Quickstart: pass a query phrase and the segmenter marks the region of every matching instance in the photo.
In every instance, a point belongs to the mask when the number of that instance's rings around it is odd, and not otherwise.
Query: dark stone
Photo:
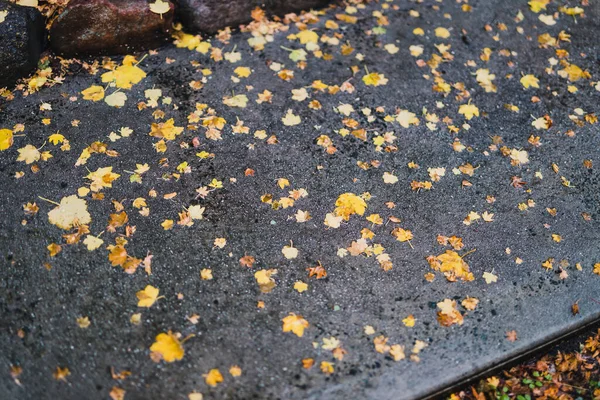
[[[147,0],[71,0],[68,6],[58,17],[50,29],[51,48],[59,55],[70,57],[88,55],[126,54],[158,47],[168,41],[175,7],[170,2],[171,10],[162,16],[150,11]]]
[[[250,0],[174,0],[177,5],[176,16],[183,24],[186,30],[192,32],[196,32],[200,31],[210,33],[214,33],[223,28],[229,26],[237,26],[251,21],[251,11],[257,7],[262,8],[269,15],[277,15],[281,16],[287,13],[296,12],[321,7],[329,3],[330,0]]]
[[[41,14],[36,8],[19,6],[0,0],[0,11],[8,11],[6,18],[0,25],[0,87],[8,87],[13,85],[17,79],[26,76],[35,69],[44,47],[44,22]]]

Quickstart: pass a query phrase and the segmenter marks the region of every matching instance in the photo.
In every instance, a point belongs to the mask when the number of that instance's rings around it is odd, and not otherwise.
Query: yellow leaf
[[[235,107],[244,108],[247,106],[248,100],[247,96],[243,94],[239,95],[233,96],[225,96],[223,99],[223,103],[231,107]]]
[[[93,85],[88,88],[82,91],[83,99],[85,100],[98,101],[103,99],[105,95],[105,92],[103,86]]]
[[[142,79],[146,77],[146,73],[134,64],[137,60],[132,56],[126,56],[123,61],[123,65],[119,66],[115,70],[107,72],[102,75],[102,82],[106,83],[113,82],[118,88],[129,89],[135,84],[139,83]]]
[[[496,282],[498,277],[497,276],[493,274],[488,272],[484,272],[483,275],[483,277],[487,284],[490,284]]]
[[[413,315],[409,315],[409,316],[402,320],[405,326],[410,327],[414,327],[415,323],[415,319]]]
[[[203,219],[203,214],[205,210],[205,207],[201,207],[200,205],[193,205],[188,208],[188,212],[192,220],[199,220]]]
[[[62,134],[58,133],[57,133],[50,135],[48,139],[53,145],[56,145],[63,142],[65,139],[65,138]]]
[[[534,13],[538,13],[541,11],[546,9],[546,7],[550,0],[533,0],[529,1],[530,10],[534,12]]]
[[[304,282],[300,281],[296,281],[294,284],[293,288],[300,293],[304,292],[304,291],[308,290],[308,285]]]
[[[151,127],[151,131],[149,135],[154,137],[163,138],[167,140],[173,140],[179,135],[183,132],[184,128],[182,127],[178,127],[174,125],[174,119],[172,118],[165,122],[156,124],[157,123],[152,123]]]
[[[301,120],[300,116],[293,114],[292,110],[288,109],[286,114],[282,119],[282,121],[285,126],[294,126],[300,124]]]
[[[385,78],[384,74],[372,73],[370,73],[364,76],[363,75],[362,81],[366,84],[364,85],[372,86],[376,86],[385,85],[389,82],[387,78]]]
[[[26,145],[25,147],[18,149],[19,157],[18,155],[17,161],[22,161],[28,164],[33,163],[37,161],[41,158],[41,154],[37,148],[32,145]]]
[[[299,39],[301,44],[313,43],[317,43],[319,38],[318,34],[316,32],[309,30],[304,30],[295,35],[298,40]]]
[[[88,251],[93,251],[97,249],[104,243],[103,240],[95,236],[91,235],[87,235],[83,242],[83,244],[87,246]]]
[[[85,200],[78,198],[75,194],[61,199],[60,205],[55,208],[48,213],[49,222],[64,230],[69,230],[74,226],[83,225],[88,225],[91,221],[91,217],[87,209],[87,205]]]
[[[6,150],[12,146],[13,142],[13,131],[9,129],[0,129],[0,151],[2,151]]]
[[[298,336],[298,337],[302,337],[305,329],[309,327],[309,323],[301,316],[291,313],[287,317],[283,318],[283,332],[292,332]]]
[[[297,257],[298,255],[298,249],[294,247],[292,246],[294,245],[287,246],[287,245],[283,247],[282,252],[287,259],[293,259]]]
[[[394,175],[393,174],[388,172],[384,172],[383,177],[383,179],[384,183],[389,184],[394,184],[398,182],[398,178]]]
[[[157,0],[153,3],[149,3],[149,7],[152,13],[160,14],[162,19],[162,14],[164,14],[170,11],[170,5],[169,3],[162,0]]]
[[[237,67],[234,71],[234,72],[238,77],[243,78],[247,78],[251,73],[251,69],[247,67]]]
[[[271,276],[276,274],[278,270],[274,269],[271,269],[267,270],[263,269],[258,271],[254,274],[256,280],[259,285],[269,285],[275,282],[273,278]]]
[[[115,92],[105,98],[105,102],[110,106],[118,108],[124,106],[127,99],[127,97],[125,93],[121,92]]]
[[[524,75],[520,80],[520,82],[523,86],[525,88],[533,87],[534,88],[539,88],[539,80],[534,75],[530,74],[526,75]]]
[[[138,299],[137,307],[145,307],[149,308],[154,304],[158,297],[159,289],[154,287],[148,284],[144,289],[137,292],[136,295]]]
[[[329,375],[333,373],[334,371],[333,363],[325,361],[322,361],[320,365],[320,368],[323,373],[327,375]]]
[[[444,39],[449,37],[450,36],[450,32],[446,28],[442,27],[437,27],[439,28],[436,28],[434,32],[435,32],[436,37],[444,38]]]
[[[163,359],[167,362],[171,362],[182,359],[184,355],[184,350],[181,343],[175,335],[170,331],[167,333],[161,333],[156,336],[155,342],[151,345],[150,350],[157,353],[161,355]]]
[[[416,116],[416,114],[411,112],[407,110],[400,110],[400,111],[396,116],[396,120],[402,127],[407,128],[411,125],[417,125],[419,124],[419,120]]]
[[[217,369],[212,369],[207,373],[209,374],[204,375],[206,384],[212,387],[216,387],[218,383],[223,382],[223,377],[219,370]]]
[[[461,114],[464,115],[467,120],[471,120],[474,116],[479,116],[479,110],[475,105],[471,104],[464,104],[460,106],[458,111],[460,115]]]
[[[3,23],[4,22],[7,15],[8,15],[8,11],[6,10],[2,11],[0,11],[0,23]]]
[[[336,208],[334,211],[335,215],[342,218],[347,221],[351,215],[356,214],[360,215],[360,216],[364,215],[367,206],[365,201],[359,196],[355,194],[351,193],[344,193],[338,197],[335,204]]]
[[[177,48],[186,48],[190,50],[196,49],[200,44],[201,40],[199,36],[195,35],[188,34],[181,32],[177,32],[175,36],[177,38],[174,43]]]
[[[88,174],[86,178],[92,181],[90,185],[90,189],[94,192],[98,192],[104,188],[111,188],[113,181],[120,177],[120,175],[112,172],[112,166],[107,167],[99,168],[97,170]]]

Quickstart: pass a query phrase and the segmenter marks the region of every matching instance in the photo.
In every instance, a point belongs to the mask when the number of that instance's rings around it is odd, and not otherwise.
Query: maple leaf
[[[122,65],[116,68],[115,70],[107,72],[102,75],[102,82],[106,83],[113,82],[119,88],[126,89],[130,89],[133,85],[138,83],[146,77],[146,73],[141,69],[135,65],[136,61],[135,57],[129,55],[124,57]]]
[[[474,116],[479,116],[479,110],[476,105],[470,104],[461,104],[459,108],[458,113],[464,115],[467,120],[471,120]]]
[[[283,324],[282,328],[284,332],[292,332],[298,336],[298,337],[302,337],[305,329],[309,327],[309,323],[302,316],[294,314],[295,313],[290,313],[288,316],[282,319]]]
[[[154,343],[150,346],[150,351],[157,353],[167,362],[171,362],[183,359],[184,354],[184,350],[181,343],[177,337],[170,331],[167,333],[161,333],[157,335]]]
[[[162,14],[164,14],[170,11],[170,3],[162,0],[157,0],[153,3],[150,3],[149,6],[150,11],[154,13],[159,14],[162,19]]]
[[[335,216],[341,217],[348,222],[350,216],[354,214],[363,215],[367,207],[366,202],[359,196],[355,194],[351,193],[344,193],[338,197],[335,204],[336,208],[334,211]]]
[[[300,281],[296,281],[294,284],[293,288],[300,293],[304,292],[304,291],[308,290],[308,285],[304,282]]]
[[[282,116],[282,121],[285,126],[294,126],[300,124],[301,120],[300,116],[293,114],[293,111],[290,109],[288,109],[286,114],[283,118]]]
[[[150,308],[156,301],[158,299],[159,289],[154,287],[148,284],[144,289],[137,292],[136,295],[138,302],[137,307],[145,307]]]
[[[87,246],[88,251],[93,251],[99,248],[104,242],[103,240],[95,236],[91,235],[87,235],[83,242],[83,244]]]
[[[151,127],[151,131],[148,135],[159,138],[163,138],[167,140],[173,140],[179,135],[183,132],[184,128],[175,126],[174,118],[172,118],[163,123],[152,123]]]
[[[83,99],[86,100],[90,100],[95,102],[98,101],[102,100],[105,96],[105,91],[103,87],[97,85],[93,85],[88,88],[82,91],[81,94],[83,95]]]
[[[362,80],[366,86],[378,86],[385,85],[388,83],[388,79],[382,74],[377,73],[373,72],[363,76]]]
[[[72,196],[63,197],[59,205],[48,213],[49,222],[58,227],[65,230],[70,230],[73,226],[84,225],[91,223],[91,217],[87,209],[87,205],[85,200],[79,198],[75,195],[70,195]]]
[[[409,316],[402,320],[403,324],[408,327],[414,327],[415,323],[415,319],[413,315],[409,315]]]
[[[296,34],[296,38],[299,39],[301,44],[316,43],[318,42],[319,37],[317,33],[313,31],[306,29]]]
[[[8,11],[6,10],[2,11],[0,11],[0,23],[3,23],[4,22],[7,15],[8,15]]]
[[[243,94],[239,94],[241,95],[229,96],[225,96],[223,99],[223,103],[231,107],[245,108],[247,106],[248,100],[247,96]]]
[[[127,99],[127,97],[125,93],[121,92],[115,92],[105,98],[105,102],[110,106],[118,108],[124,106]]]
[[[120,177],[120,175],[112,172],[112,166],[107,167],[99,168],[97,170],[88,174],[86,178],[92,181],[90,185],[90,189],[94,192],[98,192],[104,188],[112,188],[112,182]]]
[[[384,183],[389,184],[394,184],[398,182],[398,178],[394,175],[393,174],[388,172],[384,172],[383,177],[383,179]]]
[[[54,145],[56,145],[64,142],[65,138],[63,135],[57,132],[58,133],[53,134],[48,137],[48,140]]]
[[[397,114],[395,118],[398,123],[405,128],[409,128],[411,124],[412,125],[419,125],[419,120],[416,116],[416,114],[407,110],[400,110]]]
[[[488,272],[484,272],[483,275],[483,277],[487,284],[491,284],[492,283],[497,282],[498,277],[492,273]]]
[[[13,131],[9,129],[0,129],[0,151],[2,151],[6,150],[12,146],[13,142]]]
[[[449,280],[455,280],[455,278],[459,278],[468,281],[474,280],[474,276],[470,271],[468,265],[459,254],[451,250],[446,250],[446,252],[435,257],[431,256],[426,259],[434,270],[443,272]]]
[[[211,369],[208,373],[204,375],[206,384],[212,387],[216,387],[218,383],[223,382],[223,379],[224,380],[222,375],[218,369]]]
[[[413,235],[411,231],[410,230],[406,230],[402,228],[395,228],[392,232],[392,234],[398,241],[403,242],[409,241],[413,239]]]
[[[203,218],[203,214],[205,210],[205,207],[201,207],[200,205],[193,205],[188,208],[188,212],[191,219],[194,220],[202,220]]]
[[[57,367],[55,372],[53,374],[54,379],[56,380],[60,380],[66,382],[66,378],[71,374],[70,370],[66,367],[65,368]]]
[[[549,129],[550,125],[550,124],[547,118],[543,117],[541,117],[536,119],[530,124],[533,126],[537,129],[540,130],[545,130]]]
[[[19,157],[18,155],[17,161],[22,161],[27,164],[31,164],[41,159],[41,154],[35,146],[31,145],[26,145],[25,147],[18,149]]]
[[[533,87],[534,88],[539,88],[539,80],[534,75],[530,74],[526,75],[524,75],[520,80],[520,82],[523,86],[525,88]]]
[[[241,266],[243,266],[251,268],[253,265],[255,261],[255,258],[251,256],[247,255],[243,256],[245,257],[240,258],[240,260],[239,261]]]

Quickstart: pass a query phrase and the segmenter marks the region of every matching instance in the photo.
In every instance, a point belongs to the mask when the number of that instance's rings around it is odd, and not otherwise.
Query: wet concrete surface
[[[213,46],[242,53],[240,62],[214,61],[206,55],[168,45],[139,63],[148,76],[126,93],[128,100],[122,109],[81,99],[81,91],[101,81],[100,76],[81,72],[67,76],[64,83],[0,103],[0,129],[24,123],[26,129],[9,150],[0,153],[0,398],[105,399],[114,386],[126,390],[125,399],[184,399],[194,391],[209,399],[419,399],[600,317],[599,276],[591,272],[600,259],[598,125],[585,122],[579,126],[568,115],[598,112],[598,45],[589,34],[598,31],[599,6],[585,7],[586,18],[562,15],[554,27],[542,24],[524,2],[472,2],[473,12],[464,13],[456,2],[418,4],[395,2],[399,10],[384,10],[391,20],[384,35],[366,35],[377,24],[371,13],[382,8],[377,2],[358,10],[358,24],[339,23],[344,37],[355,49],[351,56],[340,56],[339,46],[320,45],[335,56],[331,62],[309,56],[304,70],[288,59],[289,32],[277,33],[263,51],[255,52],[247,45],[248,33],[234,33],[227,45],[212,39]],[[62,230],[48,222],[47,213],[55,207],[37,196],[57,201],[89,183],[84,176],[107,165],[121,175],[98,201],[86,196],[94,236],[105,230],[116,199],[124,205],[135,234],[128,238],[127,252],[141,259],[152,253],[152,276],[140,268],[132,275],[110,264],[106,247],[124,235],[124,228],[102,234],[103,247],[89,252],[83,244],[65,245]],[[416,58],[429,59],[437,43],[450,44],[454,59],[436,69],[448,83],[464,82],[481,114],[467,122],[458,112],[457,90],[446,97],[432,90],[431,70],[415,65]],[[462,237],[466,260],[476,280],[451,282],[430,267],[425,257],[449,250],[437,242],[438,235]],[[186,130],[160,154],[152,146],[159,141],[149,135],[155,109],[137,110],[145,90],[155,87],[173,103],[157,107]],[[573,83],[545,71],[556,50],[537,46],[537,36],[547,32],[556,37],[562,29],[571,34],[569,61],[590,72],[592,78]],[[340,193],[370,193],[365,216],[353,215],[336,230],[322,224]],[[392,270],[383,271],[374,256],[338,256],[338,250],[361,238],[361,229],[371,229],[393,263]],[[149,349],[158,334],[172,330],[188,336],[182,361],[153,363]],[[205,128],[189,129],[188,115],[204,102],[228,122],[219,141],[205,138]],[[437,303],[449,298],[460,302],[468,296],[480,299],[474,312],[458,306],[465,324],[445,327],[437,323]],[[350,78],[357,91],[328,94],[308,89],[311,99],[300,102],[291,99],[291,91],[320,80],[329,85],[341,85]],[[337,134],[345,117],[332,110],[342,104],[351,104],[357,112],[350,115],[368,130],[368,141]],[[35,172],[17,159],[18,149],[28,144],[41,147],[54,155]],[[528,151],[529,163],[518,166],[490,147],[493,135],[502,136],[502,145]],[[373,340],[380,334],[405,347],[406,359],[397,361],[374,350]],[[275,210],[260,198],[268,193],[277,199],[300,187],[309,193],[291,208]],[[282,318],[296,312],[310,323],[302,338],[282,331]],[[177,225],[178,213],[195,203],[205,207],[204,218],[188,228]],[[151,284],[164,296],[149,309],[137,308],[136,292]],[[93,154],[85,166],[74,166],[82,150],[97,140],[119,155]],[[422,122],[406,128],[384,119],[398,108],[413,111]],[[275,289],[262,294],[253,275],[258,269],[277,269]],[[452,134],[442,121],[431,132],[422,113],[422,108],[453,119],[460,132]],[[429,181],[428,168],[446,167],[446,174],[429,190],[411,191],[410,181]],[[497,93],[486,93],[473,76],[479,67],[496,74]],[[347,352],[341,361],[315,343],[334,336]],[[397,151],[377,151],[372,138],[393,131]],[[380,87],[365,86],[361,80],[364,71],[383,73],[390,82]],[[222,103],[224,94],[247,94],[247,108],[232,108]],[[274,60],[295,71],[295,78],[286,83],[268,65]],[[470,211],[494,213],[493,222],[462,223]],[[72,150],[63,152],[47,140],[57,130],[69,140]],[[525,90],[519,82],[522,73],[540,77],[540,88]],[[306,269],[320,262],[327,269],[327,279],[308,278]],[[195,189],[209,184],[216,177],[224,186],[199,199]],[[216,367],[225,380],[212,389],[202,377]],[[549,130],[536,131],[531,122],[547,113],[554,121]],[[395,226],[413,231],[410,243],[397,241],[390,233]],[[329,155],[316,141],[321,134],[331,137],[338,151]],[[150,164],[140,184],[128,179],[138,163]],[[252,76],[236,82],[230,78],[238,65],[252,68]],[[301,124],[286,127],[281,120],[288,108],[301,117]],[[146,199],[151,213],[143,217],[131,204],[138,196]],[[124,126],[133,129],[131,136],[112,142],[106,137]],[[300,251],[297,259],[287,260],[280,250],[291,242]],[[202,79],[201,67],[213,71],[199,91],[187,83]],[[467,162],[476,167],[473,177],[451,171]],[[252,136],[257,129],[278,137],[276,145]],[[272,103],[256,104],[255,99],[265,88],[273,93]],[[323,24],[339,11],[333,10],[310,27],[327,34]],[[41,210],[34,216],[24,216],[23,205],[35,201]],[[448,39],[436,38],[432,33],[437,26],[451,27]],[[250,134],[231,134],[238,118],[250,129]],[[380,160],[380,168],[360,169],[356,161]],[[299,210],[309,211],[313,219],[299,224],[293,216]],[[58,366],[71,370],[65,382],[52,377]],[[253,268],[241,267],[238,260],[246,254],[256,258]],[[412,58],[407,47],[423,43],[424,55]],[[113,380],[111,369],[132,371],[125,380]],[[378,212],[386,222],[376,226],[363,217]],[[377,44],[396,43],[401,52],[391,55]],[[322,360],[335,364],[331,376],[318,370]],[[192,171],[167,179],[186,160]],[[428,344],[416,357],[409,359],[416,340]],[[57,257],[48,257],[49,243],[63,244]],[[384,184],[382,173],[394,172],[397,184]],[[11,366],[22,367],[18,386],[10,374]],[[92,325],[82,330],[75,319],[87,315]],[[495,52],[487,63],[479,58],[485,46]],[[456,137],[469,149],[457,153],[451,145]],[[310,285],[302,294],[292,288],[298,279]],[[201,280],[200,270],[212,268],[213,280]],[[527,183],[520,189],[510,185],[514,175]],[[528,143],[530,135],[542,136],[539,148]],[[243,370],[235,379],[227,372],[235,364]],[[484,271],[498,276],[497,282],[486,284]],[[417,319],[414,328],[402,323],[409,314]],[[320,111],[306,107],[313,98],[322,104]],[[311,370],[301,367],[304,358],[316,360]],[[279,189],[277,179],[288,178],[291,187]],[[167,218],[176,224],[166,232],[160,225]],[[214,246],[216,237],[228,240],[223,249]],[[140,325],[129,322],[134,313],[142,313]],[[555,259],[551,271],[541,266],[550,257]],[[195,155],[203,150],[215,155],[203,160]],[[505,335],[514,330],[519,338],[511,343]],[[519,106],[519,113],[507,111],[505,103]],[[415,27],[423,27],[426,36],[413,36]],[[507,58],[496,53],[503,48],[514,53]],[[40,111],[41,103],[50,103],[53,111]],[[524,22],[513,21],[519,10],[524,13]],[[409,9],[419,10],[420,18],[409,17]],[[371,108],[373,120],[358,111]],[[191,146],[194,136],[200,137],[200,148]],[[373,326],[375,333],[367,336],[364,326]],[[506,32],[496,29],[499,22],[508,25]],[[594,167],[584,168],[583,160],[592,160]],[[163,195],[175,192],[177,196],[167,201]],[[552,233],[562,236],[560,244],[552,239]],[[197,325],[186,317],[200,315]],[[433,283],[423,276],[434,272]],[[571,313],[576,301],[581,312]],[[576,84],[578,93],[566,90]],[[545,208],[557,209],[554,217]]]

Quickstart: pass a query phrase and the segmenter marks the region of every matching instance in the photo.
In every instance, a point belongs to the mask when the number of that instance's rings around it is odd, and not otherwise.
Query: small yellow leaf
[[[458,113],[464,115],[467,120],[471,120],[474,116],[479,116],[479,110],[475,105],[471,104],[461,104]]]
[[[382,74],[380,74],[373,72],[363,76],[362,81],[368,86],[378,86],[385,85],[388,83],[388,79]]]
[[[223,377],[219,370],[217,369],[212,369],[207,373],[209,374],[204,375],[206,384],[212,387],[216,387],[218,383],[223,382]]]
[[[300,124],[301,120],[300,116],[293,114],[292,110],[288,109],[286,114],[282,119],[282,121],[285,126],[294,126]]]
[[[524,75],[520,80],[520,82],[523,86],[525,88],[533,87],[534,88],[539,88],[539,80],[534,75],[530,74],[526,75]]]
[[[93,85],[88,88],[82,91],[83,99],[86,100],[90,100],[95,102],[103,99],[105,95],[104,87],[96,85]]]
[[[303,337],[304,329],[309,327],[309,323],[301,316],[291,313],[287,317],[283,318],[283,332],[292,332],[299,337]]]
[[[498,277],[492,273],[488,272],[484,272],[483,275],[483,277],[487,284],[491,284],[492,283],[497,282]]]
[[[83,244],[87,246],[88,251],[93,251],[97,249],[104,243],[103,240],[95,236],[91,235],[87,235],[83,242]]]
[[[138,298],[138,302],[137,307],[145,307],[149,308],[154,304],[158,297],[159,289],[154,287],[148,284],[144,289],[137,292],[136,297]]]
[[[9,129],[0,129],[0,151],[2,151],[6,150],[12,146],[13,142],[13,131]]]
[[[450,37],[450,33],[449,30],[443,27],[439,27],[434,30],[436,37],[443,38],[445,39],[446,38]]]
[[[150,10],[154,13],[162,15],[170,11],[170,6],[169,2],[166,2],[162,0],[157,0],[153,3],[150,3],[149,6]]]
[[[64,142],[65,138],[63,135],[57,132],[57,133],[50,135],[48,139],[53,145],[56,145]]]
[[[304,292],[304,291],[308,290],[308,285],[304,282],[300,281],[296,281],[294,284],[294,289],[300,293]]]
[[[105,102],[110,106],[118,108],[124,106],[127,99],[127,97],[125,93],[121,92],[115,92],[105,98]]]
[[[184,350],[181,343],[177,337],[170,331],[167,333],[161,333],[157,335],[154,343],[150,346],[150,351],[160,354],[166,362],[171,362],[182,359],[184,355]]]

